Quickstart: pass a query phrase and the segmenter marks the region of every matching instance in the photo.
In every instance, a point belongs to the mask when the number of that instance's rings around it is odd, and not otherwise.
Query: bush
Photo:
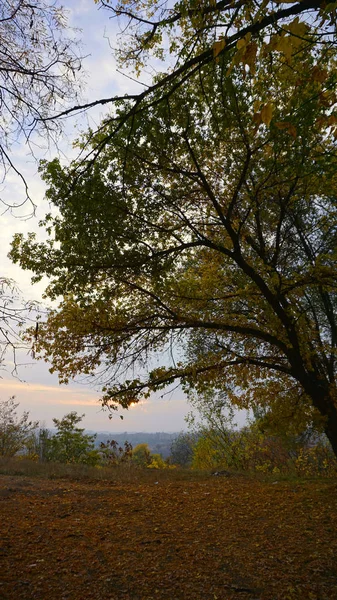
[[[148,468],[153,469],[173,469],[176,467],[173,465],[169,464],[169,462],[164,460],[160,454],[152,454],[151,456],[151,460],[150,464],[147,465]]]
[[[29,417],[29,412],[25,411],[21,417],[18,416],[16,410],[19,405],[20,404],[15,402],[15,395],[4,401],[0,401],[0,456],[5,457],[12,457],[25,449],[34,431],[38,426],[38,422],[31,421]]]
[[[143,467],[147,467],[151,462],[151,453],[148,444],[144,443],[140,444],[139,444],[133,449],[132,454],[132,461],[135,465]]]
[[[132,445],[127,441],[124,442],[124,447],[120,446],[115,440],[107,440],[107,443],[101,442],[99,452],[101,462],[104,466],[119,465],[125,463],[129,463],[132,458]]]
[[[215,431],[211,430],[205,431],[194,448],[192,467],[194,469],[212,470],[219,469],[231,469],[236,471],[290,474],[304,476],[316,476],[333,477],[337,475],[337,461],[328,443],[320,437],[313,442],[305,437],[301,438],[285,439],[281,436],[271,436],[264,433],[259,429],[258,424],[254,424],[237,432],[231,431],[226,439]]]
[[[180,433],[178,437],[172,442],[171,449],[171,453],[170,458],[172,463],[184,467],[189,467],[192,465],[194,453],[194,448],[198,440],[199,435],[194,433]]]
[[[65,463],[65,464],[74,463],[79,463],[94,466],[100,462],[100,456],[98,450],[94,448],[94,441],[96,436],[86,435],[83,428],[78,428],[77,425],[82,420],[85,415],[80,416],[74,411],[66,415],[60,420],[54,418],[53,421],[58,431],[55,435],[45,440],[45,456],[47,461]]]
[[[304,447],[300,449],[294,463],[297,474],[301,476],[314,476],[337,477],[337,460],[328,444],[323,440],[311,447]]]

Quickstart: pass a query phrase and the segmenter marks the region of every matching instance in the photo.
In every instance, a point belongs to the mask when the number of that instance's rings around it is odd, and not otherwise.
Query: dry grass
[[[42,463],[23,458],[10,458],[12,459],[0,458],[0,474],[5,475],[35,477],[51,479],[88,480],[105,481],[109,481],[119,483],[153,483],[157,481],[159,476],[161,481],[175,481],[194,480],[198,479],[202,480],[209,477],[209,472],[198,472],[180,468],[159,470],[138,467],[130,464],[124,464],[106,467],[95,467],[78,464]]]

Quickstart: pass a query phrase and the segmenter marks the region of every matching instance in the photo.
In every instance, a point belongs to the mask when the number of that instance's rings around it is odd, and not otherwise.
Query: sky
[[[163,397],[158,395],[142,402],[126,411],[120,411],[109,419],[109,413],[103,411],[98,401],[99,391],[75,382],[68,385],[59,385],[57,375],[49,373],[48,364],[33,360],[30,354],[25,351],[19,355],[18,377],[12,377],[10,357],[0,380],[0,399],[6,399],[14,394],[20,405],[18,411],[28,410],[32,418],[40,421],[47,427],[53,426],[52,418],[60,418],[71,411],[76,411],[80,414],[84,413],[83,426],[90,430],[117,432],[148,431],[179,431],[187,428],[185,417],[191,409],[180,389]],[[68,21],[71,26],[80,29],[77,35],[82,41],[82,55],[86,56],[83,62],[86,79],[82,94],[84,102],[140,90],[141,86],[118,72],[110,46],[116,46],[117,22],[109,17],[110,13],[98,9],[93,0],[65,0],[62,4],[68,12]],[[46,280],[32,287],[29,272],[21,270],[19,266],[13,265],[7,256],[14,233],[35,231],[44,236],[37,223],[49,208],[44,198],[44,185],[37,172],[37,164],[24,144],[12,148],[12,157],[16,166],[23,174],[28,182],[30,195],[37,206],[36,215],[29,219],[22,218],[26,209],[14,216],[8,212],[1,215],[0,228],[0,277],[8,277],[16,282],[25,300],[36,300],[41,302]],[[75,138],[79,130],[98,123],[103,115],[102,109],[98,106],[82,117],[81,121],[74,119],[67,120],[64,136],[59,145],[66,161],[73,155],[71,140]],[[10,172],[1,190],[2,196],[17,203],[24,198],[23,186]],[[56,155],[56,148],[40,151],[38,158],[51,158]],[[240,426],[244,423],[245,413],[241,412],[236,419]]]

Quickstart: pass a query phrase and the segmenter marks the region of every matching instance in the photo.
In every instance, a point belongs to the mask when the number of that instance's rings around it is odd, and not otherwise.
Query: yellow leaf
[[[325,116],[318,118],[315,123],[316,126],[320,128],[324,127],[326,126],[327,120]]]
[[[307,24],[303,22],[300,22],[298,17],[296,17],[285,29],[291,33],[292,35],[300,37],[304,37],[306,33],[307,33],[309,28]]]
[[[275,123],[275,125],[278,129],[283,130],[287,130],[288,134],[289,133],[295,140],[297,136],[297,130],[295,126],[292,123],[285,121],[283,122],[279,122]]]
[[[242,38],[237,41],[237,49],[239,50],[247,46],[251,39],[251,33],[249,32]]]
[[[242,39],[238,40],[237,44],[235,45],[237,45],[237,49],[239,49],[239,50],[245,47],[246,46],[246,42],[243,37]]]
[[[283,129],[287,129],[290,124],[289,122],[276,122],[275,125],[278,129],[283,130]]]
[[[213,45],[213,54],[214,58],[216,58],[226,45],[226,40],[224,39],[220,39],[222,40],[216,41]]]
[[[255,67],[257,51],[258,47],[256,42],[252,42],[247,45],[247,46],[244,53],[243,62],[245,62],[251,69]]]
[[[337,7],[337,2],[329,2],[324,8],[323,6],[323,11],[327,13],[335,11]]]
[[[295,126],[290,123],[290,126],[288,128],[288,132],[296,141],[297,135],[297,130]]]
[[[321,105],[328,108],[335,104],[336,102],[336,95],[330,92],[324,92],[320,94],[320,96],[319,101]]]
[[[336,114],[331,114],[328,119],[328,125],[336,125],[337,123],[337,118]]]
[[[311,76],[313,81],[316,81],[322,83],[327,79],[328,75],[328,73],[326,69],[323,69],[318,66],[316,66],[312,69],[312,73]]]
[[[253,115],[253,120],[258,126],[260,125],[262,121],[261,116],[261,112],[255,112]]]
[[[265,125],[269,126],[269,125],[271,121],[274,108],[272,104],[270,103],[266,103],[268,104],[264,105],[261,111],[261,120]]]
[[[278,36],[278,40],[276,45],[275,46],[275,50],[276,50],[283,53],[288,60],[291,58],[293,49],[293,39],[289,36]]]
[[[255,100],[253,105],[254,111],[254,113],[258,112],[262,103],[262,101],[258,99],[256,100]]]

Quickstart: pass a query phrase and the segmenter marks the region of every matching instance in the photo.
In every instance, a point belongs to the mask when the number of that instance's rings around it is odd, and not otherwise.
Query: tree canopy
[[[100,374],[105,406],[128,405],[176,380],[199,395],[210,390],[223,394],[239,407],[266,407],[271,419],[300,429],[313,422],[324,430],[337,454],[336,325],[336,56],[331,35],[336,4],[317,15],[322,3],[304,2],[289,6],[295,12],[281,25],[274,15],[262,35],[256,14],[248,31],[229,46],[226,40],[243,10],[248,11],[257,3],[221,3],[234,18],[220,45],[207,51],[209,57],[163,95],[161,86],[152,88],[151,102],[137,111],[131,98],[119,102],[114,118],[107,118],[96,133],[89,131],[78,144],[89,151],[88,157],[63,168],[57,160],[42,165],[42,174],[48,185],[47,197],[58,210],[57,216],[48,215],[43,224],[50,236],[44,244],[17,234],[11,253],[13,260],[34,271],[36,281],[46,274],[51,280],[46,293],[52,298],[64,296],[59,309],[51,312],[47,322],[40,327],[35,350],[44,352],[63,381],[78,374]],[[314,8],[322,30],[295,15]],[[206,46],[215,31],[205,17],[200,35]],[[261,3],[266,18],[276,3]],[[180,48],[188,42],[188,33],[181,28]],[[153,362],[153,355],[163,358],[159,367]],[[247,18],[241,17],[241,33]],[[181,49],[177,53],[179,63],[183,56]],[[188,7],[185,19],[191,21]]]
[[[94,150],[89,144],[90,155],[93,160],[120,127],[135,114],[149,110],[168,98],[182,87],[202,69],[210,65],[220,56],[235,53],[237,62],[244,60],[253,65],[256,57],[257,45],[269,46],[270,41],[274,47],[290,56],[292,52],[301,42],[303,35],[313,43],[324,44],[331,43],[336,29],[336,3],[319,0],[280,1],[232,0],[184,0],[171,3],[148,0],[141,2],[133,0],[94,0],[110,17],[119,21],[120,33],[117,44],[112,44],[121,69],[129,68],[139,76],[144,67],[148,67],[154,75],[150,83],[147,77],[141,92],[97,99],[89,103],[70,106],[60,113],[60,118],[99,105],[108,105],[113,109],[109,118],[111,128],[108,136],[103,136]],[[126,111],[115,111],[125,100],[129,100]]]
[[[78,415],[74,410],[66,415],[61,419],[54,418],[53,422],[57,430],[56,434],[45,439],[45,460],[64,463],[73,463],[96,464],[98,461],[98,454],[94,447],[94,442],[96,435],[89,435],[84,433],[84,428],[77,427],[85,415]]]

